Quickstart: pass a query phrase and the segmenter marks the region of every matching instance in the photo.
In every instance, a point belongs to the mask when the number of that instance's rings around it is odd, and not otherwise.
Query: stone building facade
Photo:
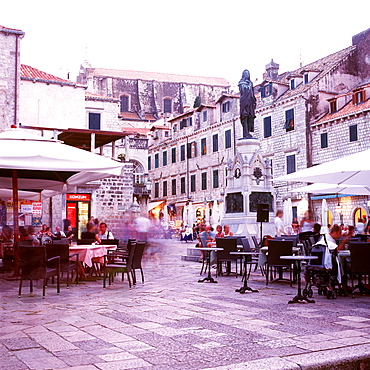
[[[261,140],[264,155],[272,160],[274,178],[317,164],[368,148],[368,119],[362,113],[355,120],[364,122],[358,128],[358,139],[356,143],[349,143],[349,136],[350,126],[356,125],[353,114],[351,119],[340,118],[341,124],[332,124],[322,120],[335,105],[335,112],[345,106],[360,86],[368,83],[370,78],[369,69],[370,29],[354,36],[352,46],[323,58],[291,72],[278,75],[278,65],[272,61],[266,68],[265,80],[258,86],[259,92],[259,101],[256,121],[257,135]],[[277,203],[281,207],[284,199],[291,196],[293,203],[294,216],[301,217],[308,208],[314,209],[318,220],[320,215],[318,203],[319,199],[295,192],[294,189],[302,185],[298,183],[280,183],[275,183],[277,194]],[[321,148],[321,136],[324,132],[329,136],[329,144],[327,148]],[[353,224],[353,217],[347,219],[343,212],[340,221]],[[368,100],[367,88],[364,86],[363,100]],[[364,203],[363,197],[358,197],[358,201],[363,207]],[[331,208],[334,214],[335,205],[331,204]],[[334,217],[336,223],[340,220]],[[355,200],[352,196],[351,202]]]
[[[195,102],[204,103],[214,102],[222,93],[229,91],[229,84],[225,79],[212,77],[190,76],[171,74],[108,69],[100,68],[92,68],[87,63],[80,66],[80,71],[77,82],[87,85],[88,92],[115,98],[120,100],[120,110],[122,115],[129,117],[136,114],[143,120],[150,119],[169,118],[182,113],[187,109],[194,106]]]
[[[20,77],[20,40],[24,35],[23,31],[0,26],[0,129],[6,129],[18,124],[19,105],[18,104]]]

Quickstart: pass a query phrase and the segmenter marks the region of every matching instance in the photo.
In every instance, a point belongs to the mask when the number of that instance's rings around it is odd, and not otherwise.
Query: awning
[[[148,211],[149,211],[155,208],[165,202],[163,201],[158,201],[156,202],[149,202],[148,205]]]
[[[344,197],[348,197],[355,196],[357,195],[345,194],[331,194],[327,195],[323,195],[311,196],[312,201],[313,200],[326,199],[334,199]]]

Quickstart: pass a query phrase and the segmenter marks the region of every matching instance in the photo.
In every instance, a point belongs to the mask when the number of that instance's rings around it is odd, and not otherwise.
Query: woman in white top
[[[311,219],[311,213],[310,211],[306,211],[300,223],[300,232],[306,232],[311,231],[313,230],[314,220]]]

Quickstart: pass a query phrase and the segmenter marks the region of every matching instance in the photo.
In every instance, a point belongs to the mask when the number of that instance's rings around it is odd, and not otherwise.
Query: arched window
[[[133,160],[133,179],[134,183],[139,184],[144,184],[145,179],[144,178],[144,173],[145,173],[143,165],[139,162],[135,160]]]

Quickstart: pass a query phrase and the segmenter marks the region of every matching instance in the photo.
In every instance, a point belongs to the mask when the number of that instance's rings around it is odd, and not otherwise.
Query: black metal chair
[[[136,275],[135,271],[136,269],[140,269],[142,279],[142,283],[144,283],[144,276],[142,266],[142,259],[146,246],[147,242],[138,241],[136,244],[135,251],[133,257],[132,266],[133,284],[136,285]]]
[[[73,278],[73,272],[75,272],[75,278],[76,284],[78,284],[79,270],[79,254],[75,253],[70,255],[69,252],[69,241],[58,240],[60,241],[55,241],[51,244],[46,245],[46,250],[47,258],[50,258],[58,256],[60,257],[60,271],[61,273],[65,272],[67,275],[67,287],[69,287],[69,283]]]
[[[231,263],[235,260],[236,274],[238,276],[238,268],[237,268],[239,256],[237,255],[231,255],[230,252],[238,252],[237,243],[237,238],[216,238],[216,247],[224,249],[221,251],[217,251],[217,269],[218,275],[223,275],[222,268],[222,263],[225,262],[227,263],[227,275],[231,274]]]
[[[113,281],[114,275],[117,273],[122,273],[122,280],[124,280],[124,275],[126,272],[130,288],[132,286],[131,282],[130,275],[132,275],[132,264],[136,246],[136,242],[131,242],[130,249],[128,255],[121,251],[110,251],[110,253],[104,256],[104,266],[102,267],[103,277],[103,287],[106,288],[106,280],[108,276],[109,285],[111,285]]]
[[[21,293],[23,280],[30,280],[30,293],[33,293],[33,280],[43,279],[43,297],[45,297],[45,289],[47,285],[47,279],[57,277],[57,293],[60,294],[60,257],[56,256],[51,258],[47,258],[45,246],[19,246],[20,264],[20,274],[19,297],[21,297]]]
[[[358,282],[357,287],[360,291],[364,291],[364,286],[362,280],[362,276],[370,276],[370,243],[364,242],[352,242],[349,246],[351,254],[350,271],[352,286],[352,298],[354,298],[354,290],[356,289],[354,286],[354,276],[358,276],[357,277]]]
[[[290,278],[289,279],[291,287],[293,280],[292,267],[291,269],[292,263],[288,260],[284,260],[280,259],[280,256],[287,255],[292,255],[293,251],[293,241],[286,241],[270,239],[268,241],[267,268],[266,266],[266,285],[268,285],[269,279],[269,271],[270,273],[270,279],[271,281],[284,280],[288,280],[283,278],[283,271],[288,269],[290,274]],[[275,267],[275,278],[276,276],[276,268],[279,272],[279,277],[274,280],[272,278],[272,267]]]

